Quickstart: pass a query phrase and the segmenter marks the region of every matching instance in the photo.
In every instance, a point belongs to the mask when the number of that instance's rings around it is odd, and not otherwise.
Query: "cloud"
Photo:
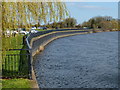
[[[77,3],[70,2],[66,3],[70,6],[75,6],[76,4]]]
[[[94,9],[107,10],[111,8],[97,6],[87,5],[83,5],[85,6],[78,6],[79,8],[86,9]]]

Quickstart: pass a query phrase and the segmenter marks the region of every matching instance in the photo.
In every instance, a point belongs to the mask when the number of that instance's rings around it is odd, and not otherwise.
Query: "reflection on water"
[[[117,88],[118,86],[118,38],[118,32],[101,32],[103,33],[98,33],[83,35],[79,35],[68,37],[62,38],[54,41],[48,45],[44,51],[40,54],[36,56],[34,67],[36,74],[38,83],[41,88]]]

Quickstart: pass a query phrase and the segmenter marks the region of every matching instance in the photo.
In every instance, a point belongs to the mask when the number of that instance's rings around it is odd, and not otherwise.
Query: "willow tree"
[[[3,30],[10,29],[14,29],[19,27],[17,26],[25,26],[26,28],[33,24],[39,23],[43,23],[43,22],[45,23],[53,21],[58,21],[62,20],[66,18],[67,15],[68,17],[68,11],[65,5],[65,3],[61,2],[57,2],[57,0],[54,0],[54,2],[2,2],[2,28]]]
[[[67,15],[69,14],[67,9],[65,3],[59,1],[58,3],[57,0],[48,0],[52,2],[40,2],[40,0],[34,0],[36,2],[33,2],[33,0],[31,0],[31,2],[28,2],[24,1],[20,2],[19,0],[15,0],[15,2],[6,2],[10,0],[5,0],[7,1],[3,1],[1,7],[2,5],[2,13],[1,11],[2,17],[2,30],[3,32],[7,30],[8,29],[10,30],[15,29],[20,27],[25,26],[25,28],[31,27],[34,24],[42,23],[46,23],[54,21],[59,21],[64,19],[69,16]],[[7,42],[8,41],[7,39],[3,41],[3,47],[4,45],[3,49],[8,49],[12,47],[10,47],[11,45],[11,41]]]

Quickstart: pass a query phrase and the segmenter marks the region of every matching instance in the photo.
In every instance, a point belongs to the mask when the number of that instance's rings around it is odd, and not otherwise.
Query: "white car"
[[[32,27],[31,30],[38,29],[36,27]]]
[[[27,31],[20,31],[20,34],[25,34],[25,35],[30,33]]]
[[[33,30],[29,31],[32,33],[37,33],[39,31]]]
[[[18,34],[18,32],[17,31],[13,31],[13,33]]]
[[[26,31],[26,34],[29,34],[29,31]]]
[[[12,35],[11,31],[7,29],[5,32],[5,35],[8,37]]]
[[[37,27],[37,29],[43,29],[45,27]]]

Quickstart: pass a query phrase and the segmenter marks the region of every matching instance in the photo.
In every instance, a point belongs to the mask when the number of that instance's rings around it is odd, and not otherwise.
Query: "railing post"
[[[32,49],[29,50],[29,54],[28,65],[29,74],[28,78],[31,79],[32,79]]]

